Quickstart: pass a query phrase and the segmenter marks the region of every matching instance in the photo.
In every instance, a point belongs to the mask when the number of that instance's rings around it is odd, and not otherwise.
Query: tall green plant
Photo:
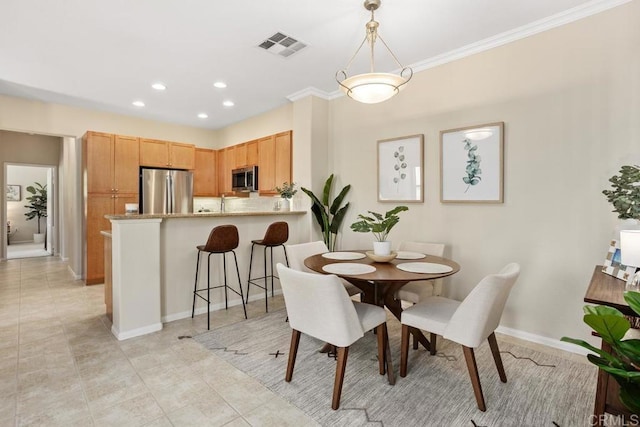
[[[27,220],[31,220],[37,217],[37,226],[38,234],[42,233],[41,232],[40,220],[47,217],[47,185],[45,184],[44,186],[37,182],[35,182],[33,186],[27,186],[26,191],[32,195],[25,198],[30,203],[23,206],[29,210],[24,214]]]
[[[594,353],[587,355],[588,360],[611,375],[620,386],[620,401],[633,413],[640,413],[640,339],[622,339],[630,328],[630,323],[621,312],[614,308],[605,306],[585,306],[583,321],[601,336],[602,340],[608,343],[612,349],[611,353],[599,349],[582,340],[565,337],[561,337],[562,341],[569,342],[580,346]],[[640,293],[627,290],[624,294],[625,300],[634,312],[640,315]]]
[[[320,227],[324,241],[330,251],[334,251],[339,230],[348,208],[349,203],[341,207],[343,201],[351,187],[350,185],[344,186],[336,198],[330,201],[332,184],[335,176],[332,173],[325,182],[321,200],[310,190],[303,187],[300,189],[310,197],[313,203],[311,209]]]

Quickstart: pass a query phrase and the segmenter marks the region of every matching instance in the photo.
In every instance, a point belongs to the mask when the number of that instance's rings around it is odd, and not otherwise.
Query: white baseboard
[[[117,330],[115,326],[112,325],[111,331],[114,336],[119,340],[124,340],[155,332],[162,330],[163,326],[162,323],[158,323],[135,329],[129,331],[121,332]]]
[[[70,272],[74,279],[74,280],[78,280],[82,279],[82,275],[79,275],[75,273],[73,269],[69,266],[67,266],[68,271]]]
[[[182,319],[191,317],[191,311],[184,311],[186,312],[181,312],[162,317],[162,322],[166,323]],[[211,305],[211,311],[225,310],[225,305],[224,301],[212,304]],[[206,306],[202,307],[197,307],[195,311],[195,315],[206,314],[207,310]],[[231,307],[241,305],[240,299],[229,300],[228,306]],[[264,293],[260,293],[260,294],[257,298],[252,295],[251,300],[252,302],[256,300],[264,300]],[[281,289],[276,289],[274,293],[276,295],[281,295],[282,293]]]
[[[513,337],[543,345],[561,350],[586,356],[589,352],[582,347],[555,339],[542,336],[523,331],[502,326],[499,326],[496,330],[496,332]]]

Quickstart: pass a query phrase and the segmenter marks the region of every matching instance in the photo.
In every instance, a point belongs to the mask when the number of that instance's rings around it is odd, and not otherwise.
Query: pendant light
[[[374,20],[374,11],[379,8],[382,0],[365,0],[364,7],[371,12],[371,19],[366,25],[366,34],[364,39],[345,68],[336,73],[336,80],[342,89],[348,96],[357,101],[370,104],[386,101],[398,93],[411,78],[413,74],[412,69],[402,65],[378,33],[379,23]],[[391,55],[401,70],[399,74],[375,72],[374,63],[374,47],[378,38]],[[351,64],[366,41],[370,51],[370,72],[348,77],[347,73]]]

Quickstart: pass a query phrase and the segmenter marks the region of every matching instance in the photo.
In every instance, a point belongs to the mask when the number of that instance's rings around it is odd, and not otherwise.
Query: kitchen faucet
[[[221,198],[220,212],[223,213],[225,212],[225,195],[223,194],[222,193]]]

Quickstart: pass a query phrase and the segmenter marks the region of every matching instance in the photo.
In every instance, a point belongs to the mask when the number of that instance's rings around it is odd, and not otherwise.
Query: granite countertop
[[[112,220],[124,220],[147,219],[152,219],[159,218],[163,219],[182,218],[200,218],[223,217],[248,216],[262,216],[285,215],[303,215],[307,213],[307,211],[245,211],[243,212],[201,212],[189,213],[167,214],[131,214],[109,215],[105,215],[105,218]]]

